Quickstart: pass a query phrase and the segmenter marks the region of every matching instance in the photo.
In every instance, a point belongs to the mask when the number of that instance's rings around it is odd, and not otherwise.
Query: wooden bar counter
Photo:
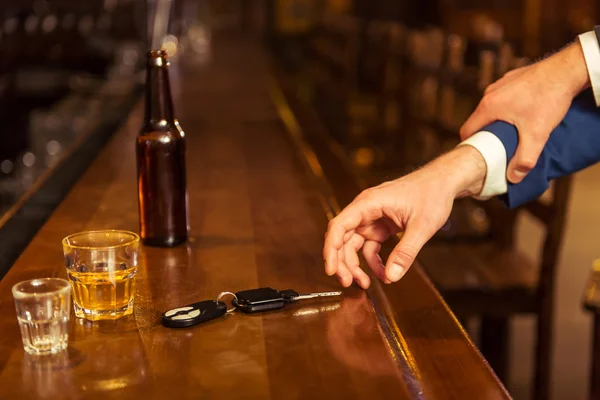
[[[160,314],[169,308],[216,297],[221,291],[235,291],[265,286],[302,292],[340,290],[337,280],[324,274],[321,251],[328,218],[327,195],[310,171],[318,170],[319,160],[284,128],[282,109],[274,106],[267,57],[255,40],[230,38],[216,42],[211,65],[196,67],[173,62],[171,72],[176,111],[188,139],[187,167],[191,228],[190,242],[175,248],[142,248],[140,257],[134,315],[117,321],[89,322],[71,317],[69,350],[63,354],[40,358],[24,354],[10,288],[19,281],[48,276],[66,277],[60,239],[73,232],[109,228],[138,231],[134,140],[141,123],[142,105],[137,106],[123,126],[69,193],[0,283],[0,399],[400,399],[504,399],[510,397],[436,292],[416,266],[397,284],[385,286],[375,281],[367,292],[355,287],[345,289],[342,298],[298,302],[280,311],[256,315],[236,313],[199,326],[178,330],[161,327]]]

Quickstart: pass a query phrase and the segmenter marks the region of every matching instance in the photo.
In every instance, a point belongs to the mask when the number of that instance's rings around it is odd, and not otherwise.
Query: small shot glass
[[[12,291],[15,303],[16,313],[20,328],[24,350],[28,353],[34,355],[55,354],[67,348],[68,344],[68,326],[71,304],[71,286],[67,280],[56,278],[44,278],[21,282],[13,286]]]

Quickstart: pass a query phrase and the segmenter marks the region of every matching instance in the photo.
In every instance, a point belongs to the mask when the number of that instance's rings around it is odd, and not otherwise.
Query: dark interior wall
[[[422,0],[354,0],[354,14],[367,19],[384,19],[400,21],[412,27],[435,25],[441,26],[448,31],[468,37],[478,36],[479,25],[492,21],[502,26],[505,39],[511,41],[528,56],[535,57],[559,48],[572,39],[578,34],[600,23],[600,2],[591,0]]]
[[[417,27],[432,24],[437,25],[441,24],[439,0],[424,0],[418,1],[396,0],[355,0],[353,6],[354,14],[362,17],[366,19],[389,20],[401,21],[411,26]]]
[[[32,109],[48,107],[68,91],[68,82],[60,78],[73,71],[86,72],[97,75],[103,75],[114,48],[113,41],[138,39],[145,33],[145,0],[120,0],[111,8],[111,0],[87,0],[83,1],[65,0],[0,0],[0,27],[2,38],[0,46],[0,161],[14,159],[30,146],[28,114]],[[79,29],[78,24],[87,18],[97,22],[108,12],[105,7],[111,9],[110,26],[103,34],[84,35]],[[51,31],[45,31],[43,22],[49,17],[57,18],[55,26]],[[42,74],[54,76],[41,83],[40,79],[32,80],[30,76],[42,76]],[[19,82],[28,82],[28,91],[20,90]],[[73,23],[67,27],[64,22],[71,15]],[[44,88],[31,89],[33,82]],[[38,21],[28,28],[28,21]]]

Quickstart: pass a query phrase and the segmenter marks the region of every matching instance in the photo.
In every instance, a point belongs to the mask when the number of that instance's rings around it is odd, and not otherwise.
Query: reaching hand
[[[504,121],[516,126],[519,136],[519,146],[507,169],[507,179],[514,184],[520,182],[535,165],[550,134],[564,118],[574,97],[590,83],[583,54],[580,43],[574,43],[560,52],[537,63],[511,71],[496,82],[487,87],[484,96],[476,109],[460,129],[461,140],[465,140],[486,125],[498,120]]]
[[[421,248],[446,222],[450,214],[455,197],[480,193],[486,171],[485,163],[480,153],[470,146],[462,146],[443,156],[417,171],[401,178],[364,191],[335,218],[330,221],[323,251],[326,274],[336,275],[344,287],[349,287],[354,279],[362,288],[368,288],[370,284],[369,276],[360,268],[358,252],[361,248],[366,262],[376,276],[386,283],[398,281],[411,266]],[[404,234],[390,255],[385,266],[379,255],[382,243],[402,230]]]

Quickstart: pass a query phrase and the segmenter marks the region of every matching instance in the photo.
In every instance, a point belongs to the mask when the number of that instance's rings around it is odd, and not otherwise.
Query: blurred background
[[[562,48],[600,21],[600,4],[591,0],[504,0],[500,1],[448,0],[396,1],[376,0],[284,1],[271,1],[267,11],[266,37],[283,75],[281,79],[305,133],[314,144],[323,143],[336,154],[343,154],[349,168],[363,188],[403,175],[457,145],[460,126],[476,107],[486,87],[510,70],[521,67]],[[476,202],[466,198],[456,202],[450,220],[420,254],[419,261],[454,313],[458,317],[515,399],[588,399],[592,361],[600,359],[593,353],[591,316],[581,305],[593,262],[599,255],[597,224],[600,212],[596,204],[600,166],[594,166],[574,176],[556,181],[540,199],[516,210],[507,210],[498,201]],[[588,297],[595,297],[593,286]]]
[[[240,35],[262,41],[268,50],[270,66],[297,114],[311,117],[299,118],[305,132],[335,150],[364,188],[411,171],[459,143],[458,129],[477,104],[485,87],[509,70],[523,66],[567,44],[600,21],[600,4],[592,0],[272,0],[172,0],[167,34],[159,40],[175,64],[184,61],[198,69],[209,63],[221,36]],[[448,223],[422,253],[420,263],[516,399],[527,399],[534,387],[550,386],[553,399],[587,399],[592,352],[590,316],[582,310],[581,300],[593,260],[600,257],[596,227],[600,217],[600,208],[594,204],[600,193],[600,167],[596,166],[557,183],[538,201],[511,212],[495,201],[477,202],[467,199],[458,202]],[[144,59],[154,19],[155,0],[24,0],[0,2],[0,235],[0,257],[8,266],[141,97],[144,80]]]
[[[0,6],[0,79],[2,83],[0,90],[0,193],[0,213],[4,212],[22,196],[48,168],[53,166],[80,141],[119,119],[123,106],[138,91],[141,81],[131,78],[139,72],[146,27],[144,2],[94,1],[21,1],[6,2]]]

